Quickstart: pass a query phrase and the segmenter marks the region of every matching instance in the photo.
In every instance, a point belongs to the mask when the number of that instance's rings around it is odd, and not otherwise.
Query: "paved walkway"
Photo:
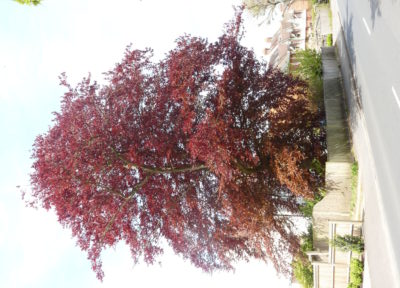
[[[327,35],[332,33],[332,30],[330,22],[330,15],[329,17],[330,12],[330,8],[327,6],[318,6],[318,8],[317,8],[320,20],[320,34],[323,36]]]
[[[320,202],[315,205],[313,212],[313,226],[315,227],[314,246],[318,249],[324,250],[328,248],[329,244],[326,239],[328,236],[328,220],[351,220],[350,206],[351,198],[351,167],[353,160],[351,153],[349,138],[349,134],[344,106],[343,89],[341,83],[341,76],[335,54],[335,47],[322,47],[324,99],[326,113],[327,125],[327,136],[328,158],[326,165],[326,186],[327,194]]]
[[[341,76],[336,57],[334,47],[321,47],[323,67],[324,104],[326,112],[327,130],[328,162],[345,162],[352,163],[353,161],[350,149],[349,134],[344,105],[343,88],[341,82]]]
[[[315,9],[315,13],[316,17],[315,22],[316,47],[318,51],[320,49],[319,48],[323,46],[323,40],[326,36],[327,35],[332,33],[332,29],[330,21],[329,10],[331,9],[327,6],[319,5],[312,9]]]

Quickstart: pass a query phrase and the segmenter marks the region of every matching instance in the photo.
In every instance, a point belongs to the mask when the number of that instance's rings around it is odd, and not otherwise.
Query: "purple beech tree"
[[[177,40],[176,47],[160,62],[152,63],[152,51],[128,48],[121,63],[107,74],[108,84],[101,87],[87,78],[74,88],[68,84],[65,76],[61,76],[61,83],[68,89],[62,99],[61,111],[55,114],[54,122],[48,132],[37,137],[33,149],[34,171],[31,175],[33,200],[47,209],[54,208],[62,225],[71,230],[81,249],[87,252],[93,268],[100,280],[104,276],[101,267],[101,250],[122,241],[129,245],[134,263],[141,259],[150,264],[163,252],[162,240],[166,240],[176,253],[206,271],[232,269],[235,261],[252,257],[272,262],[280,273],[290,272],[290,257],[298,248],[298,237],[293,231],[292,218],[282,215],[298,213],[298,197],[312,197],[314,189],[323,181],[310,167],[311,160],[324,160],[323,130],[320,126],[321,113],[312,110],[307,95],[310,91],[304,82],[276,70],[268,69],[254,57],[253,52],[240,45],[242,16],[238,12],[236,20],[229,24],[221,37],[214,44],[197,37],[183,36]]]

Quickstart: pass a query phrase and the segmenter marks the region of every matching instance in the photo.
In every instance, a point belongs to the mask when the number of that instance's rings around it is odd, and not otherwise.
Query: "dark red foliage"
[[[86,250],[99,279],[103,277],[100,256],[102,250],[122,240],[129,245],[135,263],[142,257],[146,263],[153,263],[162,250],[161,242],[164,238],[174,251],[206,271],[221,269],[232,269],[235,261],[252,257],[272,262],[280,272],[288,272],[290,256],[298,247],[297,236],[293,233],[291,218],[281,214],[298,213],[298,197],[310,197],[321,179],[310,168],[311,159],[321,159],[324,150],[320,125],[320,115],[311,109],[307,97],[308,89],[304,83],[276,70],[267,70],[264,65],[256,60],[252,52],[240,45],[240,14],[236,23],[231,24],[217,42],[209,43],[203,39],[186,36],[179,38],[175,48],[161,61],[155,64],[151,60],[152,52],[128,49],[122,62],[107,74],[108,85],[101,87],[85,78],[76,88],[69,87],[64,76],[61,81],[68,89],[63,98],[60,113],[56,113],[53,125],[47,133],[36,138],[33,155],[32,196],[47,209],[54,208],[62,224],[71,229],[81,249]]]

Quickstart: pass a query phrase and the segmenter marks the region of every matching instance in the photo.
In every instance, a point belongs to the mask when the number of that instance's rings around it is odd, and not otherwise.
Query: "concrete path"
[[[320,35],[324,36],[332,33],[332,29],[330,24],[330,20],[329,13],[330,7],[320,6],[316,8],[317,10],[317,14],[319,15],[320,29]]]
[[[344,105],[343,89],[341,83],[341,76],[335,54],[335,47],[323,47],[321,50],[322,55],[323,69],[324,102],[326,111],[327,129],[328,161],[329,162],[345,162],[352,163],[353,161],[351,154],[347,121]]]
[[[315,31],[314,29],[315,37],[315,43],[312,44],[315,45],[315,49],[318,50],[323,46],[324,39],[325,39],[327,35],[332,33],[332,29],[330,21],[329,12],[329,8],[330,7],[326,6],[317,5],[314,9],[315,9],[315,27],[314,25]]]
[[[350,220],[351,216],[350,210],[351,194],[351,166],[353,162],[350,146],[348,128],[346,120],[346,115],[344,106],[343,89],[341,85],[341,76],[336,59],[334,47],[322,47],[324,99],[327,123],[327,136],[328,158],[326,165],[326,195],[320,202],[316,204],[313,210],[313,224],[315,228],[314,246],[322,250],[326,249],[329,243],[325,240],[328,235],[328,220]]]
[[[343,90],[340,72],[336,58],[334,47],[322,47],[321,51],[322,55],[323,71],[324,101],[326,114],[328,161],[326,162],[325,179],[326,196],[314,206],[313,213],[313,246],[316,251],[331,251],[329,240],[331,236],[329,221],[351,221],[351,168],[353,161],[350,145],[347,118],[345,110]],[[343,261],[338,262],[344,270],[339,274],[339,270],[331,275],[323,273],[324,269],[319,266],[316,269],[321,287],[329,287],[323,285],[328,285],[335,281],[335,287],[342,288],[347,287],[348,281],[347,273],[342,272],[348,271],[350,258],[346,256]],[[345,232],[348,233],[348,227]],[[330,262],[326,265],[332,265]],[[328,270],[333,271],[330,267]]]

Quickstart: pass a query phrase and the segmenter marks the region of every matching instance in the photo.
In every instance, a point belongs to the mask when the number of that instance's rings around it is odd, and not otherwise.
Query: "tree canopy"
[[[168,53],[164,59],[154,63],[151,49],[139,50],[128,47],[121,62],[106,74],[107,84],[101,87],[89,77],[84,79],[75,88],[68,84],[64,74],[60,82],[68,89],[62,99],[61,111],[55,114],[54,121],[48,132],[37,137],[33,147],[33,171],[31,178],[33,200],[47,209],[54,208],[61,224],[71,230],[81,249],[86,251],[98,278],[102,279],[101,251],[123,240],[128,245],[135,263],[140,260],[151,263],[163,252],[162,242],[166,241],[176,253],[206,271],[233,269],[235,261],[252,257],[272,262],[278,271],[286,274],[290,269],[290,256],[298,247],[298,236],[292,231],[293,223],[288,215],[298,213],[298,197],[312,197],[314,189],[323,180],[310,167],[311,160],[324,158],[324,135],[318,111],[313,111],[306,95],[309,91],[305,82],[276,70],[269,69],[257,60],[253,52],[240,45],[241,31],[241,17],[240,12],[216,42],[210,43],[206,40],[187,35],[177,39],[175,48]]]
[[[275,13],[277,9],[282,9],[282,12],[288,8],[294,0],[243,0],[244,7],[245,7],[248,12],[255,17],[266,17],[266,20],[270,21],[273,17],[274,11]]]
[[[32,5],[36,6],[40,4],[41,4],[41,0],[13,0],[21,4],[26,5]]]

